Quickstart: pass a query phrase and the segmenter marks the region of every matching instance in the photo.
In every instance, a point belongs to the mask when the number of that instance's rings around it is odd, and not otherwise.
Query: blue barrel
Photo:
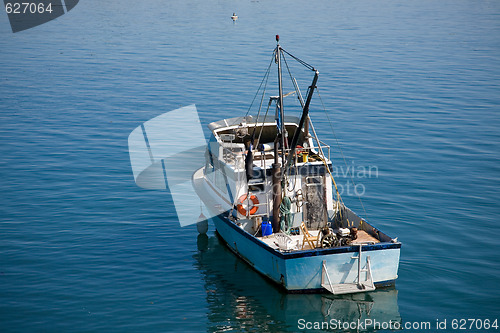
[[[261,229],[262,231],[262,236],[267,236],[272,234],[273,233],[272,229],[272,225],[270,221],[262,221]]]

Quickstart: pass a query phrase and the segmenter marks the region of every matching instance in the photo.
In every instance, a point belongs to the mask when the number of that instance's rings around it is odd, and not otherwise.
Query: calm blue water
[[[131,332],[298,331],[297,318],[315,321],[336,318],[358,318],[359,307],[372,305],[374,319],[397,318],[404,322],[448,320],[448,332],[453,318],[500,319],[499,261],[500,166],[500,1],[311,1],[294,4],[284,1],[85,1],[55,21],[13,35],[5,14],[0,14],[0,324],[1,332]],[[349,166],[377,168],[370,177],[355,176],[355,183],[363,185],[362,199],[369,221],[403,242],[397,288],[378,292],[370,296],[327,298],[317,295],[284,295],[232,255],[216,239],[212,225],[207,239],[199,237],[194,226],[179,229],[169,192],[142,190],[134,184],[128,154],[127,137],[139,124],[176,107],[196,103],[204,125],[221,118],[245,114],[270,60],[275,34],[280,34],[283,47],[317,67],[321,74],[318,86]],[[321,138],[337,147],[319,100],[314,101],[312,117]],[[365,214],[356,196],[344,192],[344,201],[358,213]],[[338,149],[333,149],[335,164],[343,166]],[[235,24],[229,19],[233,11],[241,17]],[[339,184],[347,185],[348,178],[339,176]],[[302,86],[309,84],[308,72],[302,81]]]

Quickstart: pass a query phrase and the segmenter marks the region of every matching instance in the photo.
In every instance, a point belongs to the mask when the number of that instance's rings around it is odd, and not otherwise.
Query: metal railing
[[[238,169],[244,167],[244,160],[243,158],[245,151],[242,147],[229,147],[222,145],[223,150],[222,153],[222,160],[226,163],[233,166]],[[331,158],[331,146],[321,141],[319,147],[315,146],[307,148],[300,148],[300,151],[307,152],[313,152],[321,156],[320,149],[327,149],[327,157],[329,161]],[[274,151],[261,151],[255,150],[254,158],[260,156],[260,161],[263,161],[264,167],[263,165],[264,170],[266,167],[265,163],[267,159],[274,158]],[[285,154],[290,153],[291,149],[285,149]],[[269,154],[269,158],[265,157]],[[232,142],[229,143],[232,144]]]

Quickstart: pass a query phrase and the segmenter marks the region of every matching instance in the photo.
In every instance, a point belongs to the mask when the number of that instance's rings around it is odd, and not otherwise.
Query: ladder
[[[321,286],[325,289],[331,293],[336,295],[354,293],[372,291],[376,289],[374,285],[373,280],[370,262],[370,256],[367,256],[366,260],[366,264],[364,269],[361,268],[362,250],[362,245],[364,244],[359,244],[359,251],[357,256],[351,258],[357,260],[358,264],[357,276],[356,280],[352,283],[345,283],[333,284],[329,276],[326,265],[326,260],[323,260],[322,267]],[[366,272],[365,280],[362,282],[361,275],[362,272]]]
[[[261,150],[261,166],[260,166],[264,173],[261,181],[252,181],[248,182],[248,186],[252,185],[255,186],[259,186],[259,185],[263,186],[265,194],[265,202],[260,203],[254,206],[260,207],[264,205],[266,210],[267,211],[256,214],[249,214],[248,217],[251,218],[257,216],[265,216],[270,217],[270,209],[269,205],[270,199],[270,192],[272,192],[266,189],[267,184],[266,165],[265,152]]]

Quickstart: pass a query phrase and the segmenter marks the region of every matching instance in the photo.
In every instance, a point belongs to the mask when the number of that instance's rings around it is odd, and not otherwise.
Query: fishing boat
[[[256,116],[249,115],[219,120],[208,125],[211,133],[205,156],[205,165],[193,174],[192,182],[196,192],[210,212],[218,234],[228,248],[257,271],[289,292],[326,292],[341,294],[372,291],[379,287],[393,285],[397,279],[401,244],[398,240],[387,235],[349,209],[344,203],[334,179],[330,147],[318,138],[309,114],[309,109],[314,92],[317,88],[319,72],[312,66],[283,49],[276,35],[277,46],[274,50],[272,63],[277,63],[278,83],[278,95],[270,96],[266,113],[261,105]],[[286,62],[285,55],[295,60],[312,72],[312,81],[303,99],[296,80],[290,75],[294,91],[288,95],[283,93],[282,66]],[[292,94],[297,97],[301,113],[297,116],[284,114],[284,98]],[[274,110],[274,115],[268,115],[271,106]]]

